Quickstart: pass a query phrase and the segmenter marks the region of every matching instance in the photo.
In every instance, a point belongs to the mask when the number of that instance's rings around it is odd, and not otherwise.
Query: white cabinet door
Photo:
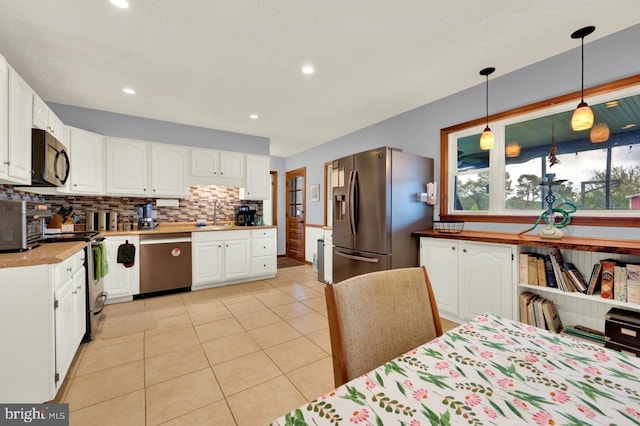
[[[244,169],[245,158],[244,154],[232,152],[220,152],[219,157],[219,173],[221,178],[230,179],[245,179]]]
[[[107,237],[104,242],[106,245],[108,264],[108,273],[104,278],[104,288],[109,296],[107,303],[120,302],[120,301],[131,300],[133,295],[139,294],[140,290],[139,253],[140,249],[139,242],[139,237],[132,235],[127,236]],[[133,267],[127,268],[122,264],[117,263],[117,255],[118,247],[126,241],[135,245],[136,249],[134,263]]]
[[[225,279],[230,280],[247,277],[249,275],[250,267],[250,253],[249,240],[237,240],[233,241],[225,241]]]
[[[89,132],[79,129],[71,128],[70,135],[70,154],[71,156],[70,191],[74,193],[89,194],[103,194],[105,173],[104,168],[104,136]]]
[[[203,177],[214,178],[218,176],[219,170],[219,152],[214,150],[194,148],[190,148],[190,175],[196,177]]]
[[[72,280],[73,284],[74,305],[73,309],[74,315],[74,332],[73,334],[74,348],[77,348],[81,342],[86,330],[86,313],[87,315],[86,306],[86,283],[85,268],[83,267],[74,273]]]
[[[458,251],[458,242],[454,241],[429,238],[421,238],[420,247],[420,264],[425,266],[432,286],[438,307],[439,313],[449,314],[457,317],[459,313],[459,302]]]
[[[64,129],[64,125],[62,121],[56,116],[54,112],[48,109],[48,131],[56,137],[63,145],[68,146],[68,141]]]
[[[32,119],[32,123],[33,127],[44,130],[48,130],[49,122],[49,108],[46,104],[38,95],[34,93],[33,96]]]
[[[264,200],[270,198],[270,186],[269,163],[269,156],[246,155],[246,178],[245,199],[250,200]]]
[[[515,280],[512,256],[514,252],[512,246],[483,243],[459,242],[460,286],[460,317],[464,320],[469,320],[486,312],[490,312],[506,318],[513,318],[513,287]]]
[[[131,140],[114,138],[106,138],[106,193],[112,195],[135,195],[146,196],[148,191],[148,155],[149,143]]]
[[[9,112],[8,116],[9,120],[8,127],[8,160],[7,180],[13,182],[27,185],[31,183],[31,139],[33,91],[27,84],[10,66],[8,71],[9,83]]]
[[[75,326],[74,324],[76,316],[74,312],[74,301],[76,293],[75,284],[73,279],[69,279],[60,287],[54,292],[55,320],[55,357],[56,373],[61,377],[65,377],[74,355],[77,348],[75,341]]]
[[[6,179],[8,176],[8,161],[9,145],[8,116],[9,118],[8,107],[9,103],[8,98],[9,97],[8,93],[9,89],[8,82],[8,65],[4,57],[0,53],[0,179]]]
[[[192,280],[194,285],[199,285],[217,282],[224,280],[224,247],[225,243],[222,241],[212,241],[210,242],[201,242],[192,244],[193,250],[193,273]]]
[[[166,196],[185,197],[188,195],[187,180],[187,162],[188,150],[185,146],[180,146],[164,144],[151,144],[151,196]]]

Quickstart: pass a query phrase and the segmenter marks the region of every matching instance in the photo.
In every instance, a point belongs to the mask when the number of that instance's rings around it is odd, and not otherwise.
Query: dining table
[[[273,421],[271,426],[338,425],[539,425],[640,425],[640,359],[629,355],[492,314],[486,313],[398,357]]]

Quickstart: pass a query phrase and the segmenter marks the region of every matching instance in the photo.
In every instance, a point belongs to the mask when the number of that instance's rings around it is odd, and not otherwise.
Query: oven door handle
[[[90,312],[94,315],[99,315],[103,310],[106,304],[106,302],[108,298],[108,293],[106,292],[102,292],[99,297],[102,298],[102,302],[99,309],[97,310],[98,311],[94,310]]]

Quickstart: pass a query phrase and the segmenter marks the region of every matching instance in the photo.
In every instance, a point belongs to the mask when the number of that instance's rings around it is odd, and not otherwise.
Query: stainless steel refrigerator
[[[433,225],[433,208],[425,203],[417,201],[416,194],[426,192],[426,184],[433,181],[433,159],[407,153],[387,147],[383,147],[342,158],[333,162],[332,182],[333,190],[333,281],[338,282],[353,276],[375,271],[415,266],[419,264],[419,240],[411,235],[414,231],[431,229]]]

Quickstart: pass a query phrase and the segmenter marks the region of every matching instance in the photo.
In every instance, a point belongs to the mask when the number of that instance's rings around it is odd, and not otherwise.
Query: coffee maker
[[[236,226],[255,226],[255,220],[256,210],[251,210],[249,206],[245,205],[237,206],[236,219]]]
[[[143,204],[137,205],[138,211],[138,230],[152,230],[156,228],[157,224],[153,218],[153,205],[154,204],[150,203]]]

